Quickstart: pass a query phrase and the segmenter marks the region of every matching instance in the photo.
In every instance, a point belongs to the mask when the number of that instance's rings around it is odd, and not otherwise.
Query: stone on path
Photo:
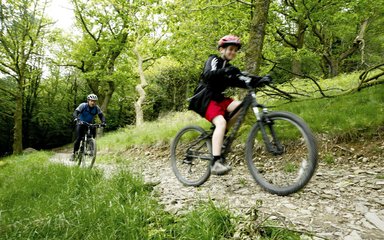
[[[371,212],[368,212],[365,214],[365,218],[379,229],[384,232],[384,221],[378,217],[376,213]]]

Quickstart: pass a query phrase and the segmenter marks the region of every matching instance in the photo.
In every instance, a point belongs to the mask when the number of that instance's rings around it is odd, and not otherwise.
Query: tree
[[[253,6],[255,12],[253,15],[251,22],[248,47],[246,54],[247,70],[248,71],[255,74],[259,74],[262,58],[262,53],[264,42],[266,25],[267,25],[270,0],[256,0]]]
[[[317,39],[310,48],[320,54],[323,60],[324,70],[325,76],[329,77],[333,77],[338,75],[342,69],[343,62],[348,58],[358,51],[365,41],[364,38],[368,27],[369,19],[374,13],[372,4],[369,0],[363,1],[351,1],[345,0],[336,2],[326,1],[322,2],[314,1],[303,3],[304,8],[309,12],[308,17],[310,23],[310,27],[313,34]]]
[[[280,2],[276,2],[274,7],[274,13],[273,15],[275,20],[273,24],[276,29],[276,39],[292,50],[294,52],[289,56],[292,60],[292,73],[299,76],[302,74],[301,56],[299,55],[299,51],[303,49],[305,41],[305,37],[308,27],[308,17],[313,9],[305,9],[299,2],[289,0],[285,0]]]
[[[42,40],[47,33],[45,30],[49,23],[43,18],[46,5],[46,0],[42,3],[37,0],[33,1],[27,0],[12,0],[14,1],[1,2],[0,15],[0,71],[5,75],[10,77],[8,79],[15,82],[15,88],[10,89],[2,88],[2,90],[10,94],[15,100],[13,140],[13,153],[20,153],[23,148],[23,110],[25,106],[25,92],[27,85],[29,89],[34,88],[32,95],[26,95],[30,97],[34,96],[39,79],[42,72],[41,65],[37,64],[41,62],[42,54]],[[27,98],[28,102],[28,111],[31,111],[31,98]],[[35,87],[31,87],[34,83]]]
[[[99,101],[101,105],[101,109],[106,112],[110,101],[117,85],[119,81],[115,77],[116,69],[116,63],[119,56],[125,49],[130,29],[130,25],[125,16],[126,11],[130,11],[127,1],[92,1],[72,0],[75,7],[75,15],[82,34],[81,38],[77,43],[73,42],[73,50],[68,58],[68,62],[61,65],[71,66],[75,67],[83,73],[83,76],[92,92],[99,96]]]
[[[146,99],[146,93],[145,88],[147,87],[148,83],[144,72],[145,68],[144,64],[147,62],[153,62],[164,53],[158,47],[166,34],[167,34],[167,27],[165,15],[160,11],[166,9],[165,7],[160,7],[161,2],[154,0],[150,4],[146,3],[138,8],[142,10],[137,13],[137,20],[133,24],[136,37],[133,48],[133,52],[137,61],[137,70],[139,77],[139,82],[135,88],[139,96],[137,100],[134,104],[136,116],[136,126],[142,125],[144,121],[143,104]]]

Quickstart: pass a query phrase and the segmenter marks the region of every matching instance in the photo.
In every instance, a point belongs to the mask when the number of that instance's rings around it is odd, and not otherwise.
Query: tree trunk
[[[303,75],[302,74],[301,62],[295,55],[292,60],[292,73],[296,75],[297,76]]]
[[[360,24],[360,28],[359,33],[354,40],[352,44],[349,48],[342,52],[337,55],[332,52],[331,44],[327,40],[326,36],[322,33],[322,29],[317,26],[319,25],[315,25],[311,28],[315,34],[315,36],[319,38],[320,42],[323,46],[323,58],[328,67],[328,73],[330,77],[334,77],[339,74],[341,65],[343,60],[349,57],[357,51],[361,46],[364,47],[364,36],[367,29],[369,19],[364,19]]]
[[[254,14],[251,22],[249,42],[248,49],[246,52],[246,65],[247,71],[254,74],[258,74],[260,70],[262,58],[262,54],[263,44],[265,36],[265,28],[267,24],[268,17],[268,13],[270,2],[270,0],[256,0],[255,3],[255,14]]]
[[[105,114],[107,112],[108,106],[113,94],[115,90],[115,83],[113,81],[109,81],[108,84],[108,88],[104,95],[103,100],[102,98],[101,109]]]
[[[138,47],[138,43],[136,41],[136,44],[133,50],[137,58],[138,67],[138,71],[140,79],[140,82],[135,88],[139,95],[139,96],[138,100],[134,103],[135,108],[136,120],[136,126],[141,126],[144,122],[144,116],[143,112],[142,105],[144,102],[146,97],[146,93],[144,89],[147,85],[147,83],[144,75],[143,64],[143,59],[139,52],[140,51],[136,48]]]
[[[14,130],[13,149],[13,153],[15,154],[19,154],[21,153],[23,149],[22,142],[22,126],[23,106],[23,90],[22,85],[18,87],[19,92],[20,93],[16,95],[16,106],[14,116]]]
[[[303,20],[299,20],[298,23],[298,27],[297,32],[295,37],[296,39],[296,47],[295,49],[296,53],[303,48],[304,44],[305,37],[305,33],[308,26],[305,24]],[[299,56],[297,55],[299,54],[295,54],[295,55],[292,60],[292,72],[298,76],[302,75],[302,64]]]

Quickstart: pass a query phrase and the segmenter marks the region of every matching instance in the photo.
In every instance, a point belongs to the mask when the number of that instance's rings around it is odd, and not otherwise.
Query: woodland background
[[[186,111],[187,101],[198,81],[203,65],[209,54],[216,54],[218,38],[228,34],[241,36],[244,46],[233,64],[244,70],[261,75],[271,73],[276,83],[275,88],[265,90],[265,94],[290,101],[303,97],[330,97],[329,90],[322,88],[316,83],[323,78],[329,81],[342,74],[358,72],[360,85],[357,89],[339,89],[339,94],[347,94],[366,87],[383,83],[384,49],[384,36],[382,29],[384,22],[384,2],[368,0],[306,0],[302,1],[288,0],[275,1],[265,0],[193,0],[189,1],[171,0],[149,0],[145,1],[125,0],[71,0],[76,21],[71,34],[63,33],[47,15],[49,1],[35,0],[0,0],[0,154],[19,153],[25,148],[48,149],[71,142],[73,133],[72,111],[92,92],[99,96],[99,104],[106,115],[108,125],[106,130],[110,131],[129,125],[141,126],[144,121],[154,121],[167,112]],[[279,84],[293,84],[294,78],[311,86],[311,92],[299,89],[287,91],[279,89]],[[367,72],[375,72],[368,77]]]

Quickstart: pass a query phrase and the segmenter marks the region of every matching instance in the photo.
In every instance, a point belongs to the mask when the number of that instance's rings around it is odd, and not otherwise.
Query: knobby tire
[[[256,123],[252,128],[247,140],[246,147],[246,159],[249,170],[254,179],[262,188],[271,193],[283,196],[297,192],[307,184],[313,175],[317,166],[318,156],[316,141],[310,129],[302,119],[292,113],[286,112],[272,112],[265,115],[266,117],[262,121],[264,127],[268,135],[268,138],[273,147],[278,146],[281,151],[272,152],[267,150],[266,145],[262,136],[259,123]],[[269,120],[277,141],[272,140],[272,134],[268,125]]]
[[[187,126],[180,130],[172,142],[171,147],[171,163],[173,172],[179,181],[185,185],[190,186],[199,186],[208,180],[210,176],[210,167],[212,156],[211,152],[212,148],[211,142],[211,138],[207,136],[206,130],[198,126]]]

